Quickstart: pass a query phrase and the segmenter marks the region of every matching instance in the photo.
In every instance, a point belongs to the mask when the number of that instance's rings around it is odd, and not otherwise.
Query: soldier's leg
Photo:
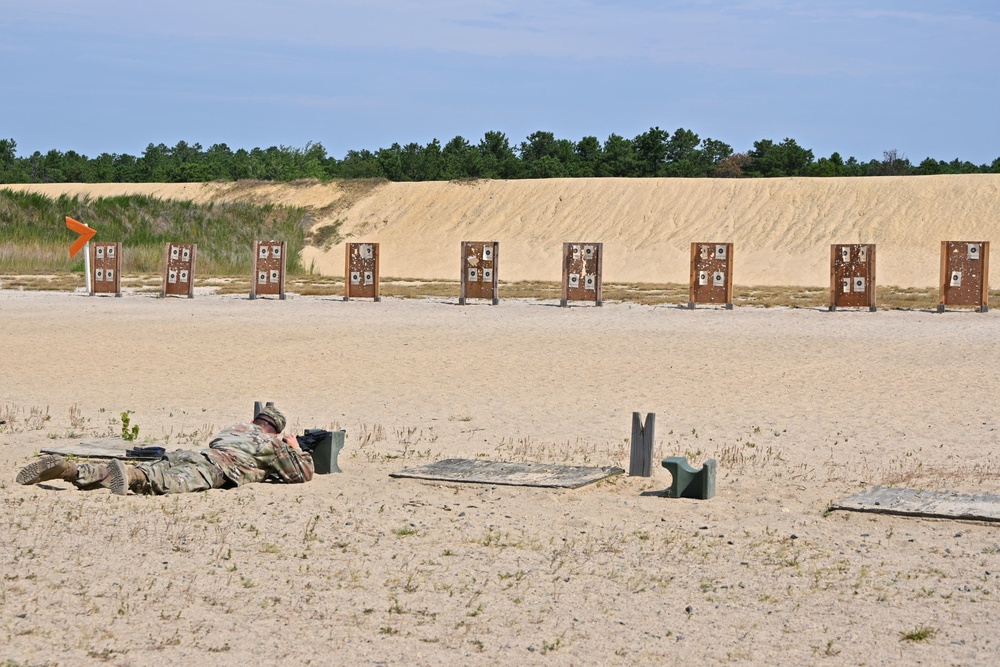
[[[18,483],[28,485],[50,480],[59,479],[70,482],[81,489],[107,488],[108,469],[105,464],[79,463],[65,460],[61,455],[49,455],[41,458],[30,464],[20,471],[16,479]]]
[[[107,464],[77,463],[77,470],[75,479],[69,480],[78,488],[82,490],[88,490],[109,487],[109,472]]]
[[[141,494],[151,493],[146,475],[134,467],[125,465],[122,461],[115,459],[108,464],[108,484],[114,495],[127,495],[129,489]]]
[[[123,495],[128,489],[140,493],[159,495],[201,491],[221,487],[226,483],[220,469],[198,452],[172,452],[168,459],[127,468],[122,465],[123,471],[117,472],[112,468],[112,490]],[[115,478],[121,479],[117,484]]]
[[[68,461],[57,454],[40,458],[20,471],[17,477],[17,482],[21,484],[35,484],[45,481],[59,479],[70,482],[78,488],[84,490],[90,490],[100,488],[109,488],[110,484],[109,466],[107,464],[79,463]]]
[[[67,461],[62,457],[57,455],[49,455],[41,458],[24,467],[17,475],[16,482],[23,485],[31,485],[50,480],[61,479],[68,481],[75,481],[77,473],[77,467],[75,463]]]

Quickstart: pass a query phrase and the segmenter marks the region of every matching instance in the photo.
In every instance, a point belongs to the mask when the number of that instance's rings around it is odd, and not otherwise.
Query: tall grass
[[[83,257],[69,258],[68,249],[76,235],[65,227],[65,216],[72,217],[97,229],[96,241],[122,241],[122,273],[159,273],[163,269],[165,243],[170,242],[198,243],[197,275],[228,275],[248,273],[252,270],[253,240],[282,240],[287,242],[288,273],[302,273],[300,255],[311,218],[305,209],[267,204],[233,203],[198,204],[188,201],[166,200],[143,195],[92,198],[63,195],[57,198],[0,188],[0,273],[45,273],[83,270]]]

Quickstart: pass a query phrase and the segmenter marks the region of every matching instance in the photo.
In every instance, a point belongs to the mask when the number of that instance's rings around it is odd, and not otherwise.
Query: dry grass
[[[500,299],[509,298],[559,299],[561,295],[561,284],[556,282],[540,281],[519,281],[509,283],[501,282],[499,288],[499,295]],[[458,282],[456,281],[456,291],[456,295]]]
[[[205,281],[204,286],[214,288],[217,294],[235,294],[240,293],[245,294],[249,294],[251,280],[250,276],[241,277],[231,276],[216,276]],[[199,286],[200,281],[196,280],[196,286]]]
[[[17,433],[27,431],[36,431],[45,428],[52,418],[49,412],[49,407],[33,406],[28,407],[4,404],[0,408],[0,433]]]
[[[924,465],[918,461],[909,466],[883,473],[879,476],[878,483],[883,486],[941,490],[952,489],[964,484],[980,487],[1000,476],[1000,462],[992,459],[983,462],[948,465]]]
[[[829,289],[822,287],[785,286],[758,286],[734,286],[733,304],[738,305],[764,307],[825,308],[829,303]],[[645,305],[687,305],[689,296],[688,286],[680,283],[633,283],[605,283],[602,293],[605,301],[635,303]],[[380,280],[380,292],[384,297],[407,298],[458,298],[460,288],[458,280],[430,280],[388,277]],[[938,302],[938,288],[904,288],[896,286],[878,286],[877,301],[879,310],[935,310]],[[80,272],[46,274],[0,276],[0,289],[70,291],[84,287],[84,279]],[[340,277],[299,274],[286,276],[286,291],[303,296],[341,296],[344,292],[344,279]],[[554,281],[500,282],[500,299],[524,299],[557,300],[561,298],[561,284]],[[217,294],[249,293],[250,276],[217,275],[197,278],[194,285],[200,288],[213,288]],[[123,275],[123,288],[141,291],[159,290],[162,283],[161,275],[145,273]],[[1000,296],[1000,290],[990,290],[990,299],[995,302]]]
[[[423,281],[417,280],[389,278],[380,282],[380,291],[383,296],[401,298],[450,297],[458,298],[459,290],[459,281],[441,280]]]
[[[829,289],[818,287],[753,286],[747,287],[734,286],[734,292],[733,301],[735,305],[751,305],[767,307],[773,306],[816,308],[829,305]]]
[[[14,290],[20,290],[37,291],[41,290],[50,291],[74,291],[79,288],[85,288],[85,281],[82,273],[63,273],[50,275],[13,275],[0,277],[0,288]]]

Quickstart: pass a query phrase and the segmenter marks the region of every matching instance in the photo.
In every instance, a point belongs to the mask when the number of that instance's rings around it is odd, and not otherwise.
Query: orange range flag
[[[75,256],[96,233],[96,229],[91,228],[81,223],[74,219],[66,216],[66,225],[70,230],[74,231],[80,235],[73,243],[70,247],[69,252],[71,258]]]

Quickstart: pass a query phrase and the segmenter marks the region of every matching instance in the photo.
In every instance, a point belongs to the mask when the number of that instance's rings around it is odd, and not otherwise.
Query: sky
[[[990,164],[1000,153],[1000,2],[992,0],[423,0],[0,0],[0,138],[15,139],[19,157],[50,150],[141,155],[148,144],[227,144],[231,149],[321,143],[330,155],[341,158],[349,151],[464,137],[475,145],[487,131],[503,132],[514,146],[539,129],[573,141],[593,135],[603,142],[612,133],[631,138],[655,126],[671,132],[682,127],[747,152],[756,140],[792,138],[819,158],[835,152],[867,162],[892,149],[916,163],[927,157]]]

